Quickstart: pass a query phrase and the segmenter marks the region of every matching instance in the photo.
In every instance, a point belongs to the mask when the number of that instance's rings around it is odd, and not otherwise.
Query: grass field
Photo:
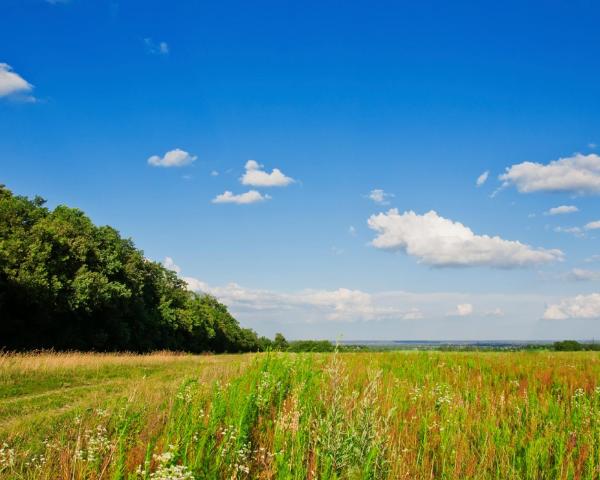
[[[528,352],[516,353],[392,352],[384,353],[224,355],[220,356],[52,354],[0,356],[0,478],[13,479],[344,479],[488,479],[600,479],[600,354]]]

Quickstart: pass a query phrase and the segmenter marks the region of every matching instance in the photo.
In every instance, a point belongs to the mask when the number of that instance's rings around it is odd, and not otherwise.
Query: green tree
[[[283,334],[279,333],[276,333],[273,343],[273,348],[280,351],[286,351],[289,345]]]
[[[50,211],[41,197],[31,199],[14,195],[5,187],[0,185],[0,348],[19,350],[36,348],[149,351],[155,349],[226,352],[257,351],[262,345],[254,331],[242,328],[225,306],[212,297],[191,292],[177,275],[160,264],[147,259],[131,240],[122,238],[116,230],[108,226],[95,226],[81,210],[60,206]]]

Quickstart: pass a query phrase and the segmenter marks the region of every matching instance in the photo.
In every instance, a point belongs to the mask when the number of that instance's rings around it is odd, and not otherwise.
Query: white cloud
[[[571,234],[577,237],[584,237],[585,235],[580,227],[561,227],[559,226],[554,228],[554,231],[558,233],[566,233]]]
[[[182,273],[181,272],[181,268],[176,264],[172,258],[172,257],[167,256],[162,263],[164,267],[175,272],[178,274]]]
[[[552,215],[550,216],[565,214],[578,212],[579,211],[578,207],[570,205],[561,205],[561,206],[550,208],[546,213],[545,211],[545,215]]]
[[[468,303],[463,303],[465,304],[459,304],[456,306],[456,310],[451,315],[463,317],[469,316],[473,314],[474,310],[473,305]]]
[[[411,210],[400,215],[397,209],[392,209],[387,212],[371,216],[368,221],[368,226],[377,232],[377,236],[372,242],[373,247],[389,250],[402,250],[427,264],[438,267],[488,266],[505,268],[522,267],[563,260],[564,255],[560,250],[552,249],[535,248],[517,241],[504,240],[498,236],[477,235],[469,228],[460,223],[441,217],[434,210],[420,216]]]
[[[495,294],[473,295],[461,293],[417,293],[401,291],[390,291],[370,293],[355,289],[341,288],[328,290],[307,289],[289,293],[263,289],[248,288],[235,283],[230,283],[223,286],[213,286],[203,281],[190,277],[183,277],[191,290],[210,294],[216,297],[242,318],[264,318],[268,316],[277,319],[284,319],[292,323],[313,323],[321,321],[355,322],[360,321],[405,320],[443,320],[450,316],[477,317],[472,301],[482,305],[482,317],[506,317],[505,309],[496,306],[503,303],[509,309],[511,316],[524,310],[530,315],[539,315],[543,308],[545,297],[534,295],[513,295]]]
[[[584,227],[585,230],[595,230],[600,229],[600,220],[596,221],[594,221],[587,223]]]
[[[595,254],[585,259],[586,264],[587,263],[600,262],[600,254]]]
[[[254,160],[248,160],[245,166],[246,173],[240,178],[241,184],[262,187],[282,187],[287,186],[294,182],[294,179],[283,174],[279,169],[275,168],[269,173],[261,169],[264,167]]]
[[[268,195],[263,195],[259,192],[255,190],[251,190],[244,193],[235,195],[230,191],[226,191],[222,194],[216,196],[212,201],[212,203],[224,203],[245,204],[249,204],[261,202],[272,198]]]
[[[387,205],[390,203],[388,199],[394,197],[394,194],[388,193],[381,189],[373,189],[366,197],[370,199],[376,203],[382,205]]]
[[[354,226],[350,226],[348,230],[348,232],[351,236],[355,236],[357,235],[357,231],[355,227]]]
[[[505,173],[498,177],[504,182],[503,186],[515,185],[518,190],[523,193],[540,192],[567,192],[581,194],[600,194],[600,156],[593,154],[586,155],[578,153],[570,157],[563,158],[553,161],[546,165],[532,162],[525,162],[508,167]]]
[[[150,38],[145,38],[144,40],[148,53],[159,55],[167,55],[169,52],[169,45],[163,41],[156,43]]]
[[[576,227],[578,226],[570,227],[561,227],[559,226],[554,228],[554,231],[560,233],[567,233],[572,234],[578,237],[582,238],[586,236],[586,231],[595,230],[600,229],[600,220],[596,221],[589,222],[582,227]]]
[[[489,175],[489,171],[485,171],[477,178],[476,182],[476,186],[479,187],[480,187],[485,184],[488,179]]]
[[[219,176],[219,172],[215,170],[212,170],[210,174],[210,175],[214,177]]]
[[[151,156],[147,161],[149,165],[157,167],[180,167],[189,165],[195,161],[197,157],[183,150],[176,148],[176,149],[169,151],[162,157],[155,155]]]
[[[288,314],[292,312],[299,313],[302,321],[309,322],[321,320],[346,322],[363,321],[372,321],[388,319],[409,320],[415,320],[423,318],[423,312],[416,306],[389,305],[374,295],[358,290],[343,288],[332,290],[320,290],[308,289],[293,293],[282,293],[269,290],[251,289],[232,283],[222,287],[212,287],[206,283],[195,278],[185,277],[189,290],[211,294],[235,310],[243,312],[256,312],[279,311]]]
[[[528,294],[471,294],[451,292],[418,293],[402,291],[383,291],[371,293],[352,288],[318,289],[307,289],[291,292],[249,288],[231,282],[222,286],[214,286],[202,280],[181,275],[190,290],[210,294],[224,303],[243,324],[249,326],[272,325],[266,328],[288,329],[306,328],[306,335],[314,337],[314,328],[307,325],[318,323],[326,331],[335,337],[342,327],[331,326],[337,323],[372,323],[384,322],[385,327],[366,326],[362,331],[368,335],[379,330],[379,335],[389,336],[395,322],[406,321],[410,323],[399,323],[396,332],[419,331],[435,335],[436,330],[448,322],[448,312],[452,312],[452,316],[481,318],[481,328],[498,328],[499,339],[503,337],[506,326],[501,329],[502,322],[507,321],[514,326],[515,317],[536,318],[543,312],[544,304],[548,302],[548,297]],[[179,267],[169,258],[162,263],[179,272]],[[497,317],[497,322],[483,321],[487,317]],[[452,328],[447,334],[453,336]]]
[[[11,66],[5,63],[0,63],[0,97],[22,94],[25,94],[32,91],[33,86],[18,74],[14,72]],[[34,97],[26,96],[26,99],[33,100]]]
[[[562,320],[578,318],[585,319],[600,318],[600,292],[587,295],[579,295],[575,297],[564,299],[557,304],[548,305],[544,313],[543,318],[549,320]]]
[[[573,268],[566,276],[567,279],[577,281],[587,281],[600,280],[600,272],[596,271],[578,268]]]
[[[588,146],[590,149],[594,149],[597,148],[598,145],[596,143],[590,142],[588,145]]]

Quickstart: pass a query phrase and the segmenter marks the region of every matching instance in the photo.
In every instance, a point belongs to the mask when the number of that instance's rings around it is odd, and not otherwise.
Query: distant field
[[[382,353],[304,354],[283,353],[210,356],[55,354],[0,356],[0,479],[384,479],[600,479],[600,357],[599,353],[499,352],[392,352]]]

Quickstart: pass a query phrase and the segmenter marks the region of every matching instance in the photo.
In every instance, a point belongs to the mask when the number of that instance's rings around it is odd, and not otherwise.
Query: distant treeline
[[[190,292],[183,281],[159,263],[148,260],[130,239],[122,238],[116,230],[108,226],[97,226],[80,210],[63,206],[49,210],[41,197],[29,198],[16,195],[0,184],[0,350],[59,349],[144,352],[161,349],[195,352],[238,352],[263,350],[280,347],[275,342],[239,325],[226,308],[213,297]]]
[[[559,351],[600,351],[600,344],[594,343],[581,343],[577,341],[571,340],[566,340],[564,341],[554,342],[553,346],[554,350]]]

